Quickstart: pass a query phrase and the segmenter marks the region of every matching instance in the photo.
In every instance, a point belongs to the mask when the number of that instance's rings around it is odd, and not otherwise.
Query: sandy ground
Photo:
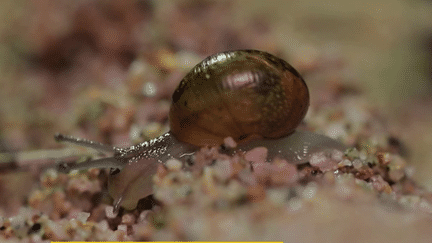
[[[320,2],[252,1],[215,2],[209,1],[138,2],[46,1],[6,1],[1,11],[0,80],[2,87],[0,91],[0,193],[0,229],[2,240],[32,242],[60,240],[281,240],[299,242],[345,242],[349,240],[375,242],[430,242],[432,171],[431,155],[432,138],[431,61],[431,6],[421,1]],[[168,115],[171,94],[186,73],[208,55],[231,49],[261,49],[285,59],[301,73],[309,87],[311,98],[310,110],[300,128],[332,137],[351,149],[330,155],[318,154],[306,166],[292,165],[289,159],[273,160],[261,150],[229,157],[216,149],[202,149],[193,160],[195,164],[188,170],[180,170],[176,160],[159,167],[152,179],[155,195],[141,201],[137,208],[112,214],[112,197],[107,194],[108,170],[95,169],[73,174],[63,174],[48,168],[60,157],[72,161],[99,156],[92,151],[56,143],[52,137],[57,131],[118,146],[126,146],[153,138],[169,130]],[[251,169],[254,162],[262,169]]]

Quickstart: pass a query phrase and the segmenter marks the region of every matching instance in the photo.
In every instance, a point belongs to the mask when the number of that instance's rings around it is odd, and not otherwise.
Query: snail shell
[[[63,171],[93,167],[106,167],[123,169],[118,173],[111,173],[109,180],[109,191],[114,200],[114,206],[117,211],[121,205],[129,210],[135,208],[138,200],[152,193],[152,176],[156,173],[158,162],[164,163],[168,159],[173,157],[185,161],[186,155],[191,154],[200,146],[217,146],[223,143],[224,138],[230,136],[239,143],[239,150],[247,150],[257,146],[266,146],[269,150],[269,157],[279,156],[284,157],[292,163],[305,163],[312,152],[328,149],[344,150],[345,147],[338,142],[322,135],[306,132],[293,132],[306,114],[309,104],[309,94],[307,86],[296,70],[285,61],[265,52],[254,50],[243,50],[218,53],[205,59],[191,70],[180,83],[173,95],[169,116],[170,122],[170,131],[156,139],[126,148],[113,147],[96,142],[62,135],[56,135],[57,141],[65,141],[113,153],[113,156],[64,167]]]
[[[229,136],[238,142],[259,138],[279,138],[292,133],[305,116],[309,105],[309,94],[307,86],[296,70],[285,61],[270,54],[254,50],[244,50],[242,51],[222,52],[207,58],[193,68],[184,78],[172,96],[172,104],[169,115],[171,132],[176,138],[182,141],[199,146],[222,144],[224,138]]]

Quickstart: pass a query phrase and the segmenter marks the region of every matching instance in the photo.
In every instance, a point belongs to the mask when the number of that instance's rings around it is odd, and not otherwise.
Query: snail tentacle
[[[54,137],[57,142],[65,142],[75,144],[80,146],[92,148],[98,150],[96,151],[105,152],[115,152],[117,148],[109,145],[94,141],[76,137],[59,133],[56,133]]]
[[[58,163],[57,169],[61,172],[66,173],[68,173],[73,170],[83,170],[93,168],[116,168],[120,169],[124,168],[124,164],[119,160],[113,157],[106,157],[104,158],[96,159],[83,162],[79,163],[65,164],[67,163]]]

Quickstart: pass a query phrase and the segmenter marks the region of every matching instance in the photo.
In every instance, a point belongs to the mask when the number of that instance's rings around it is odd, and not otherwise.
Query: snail
[[[118,210],[121,206],[127,209],[135,208],[139,199],[152,194],[152,177],[156,172],[158,162],[163,163],[170,158],[177,158],[183,162],[201,146],[220,146],[226,137],[231,137],[239,144],[238,149],[245,151],[258,146],[268,147],[269,157],[280,156],[295,164],[306,163],[313,152],[331,149],[345,150],[344,145],[328,137],[310,132],[295,131],[307,112],[309,104],[309,92],[305,82],[297,71],[285,61],[268,53],[255,50],[238,50],[219,53],[208,57],[194,67],[182,80],[172,96],[172,102],[169,114],[170,131],[157,138],[126,148],[118,148],[92,141],[59,134],[55,136],[56,140],[69,142],[107,152],[112,152],[112,156],[63,167],[64,172],[74,169],[82,169],[94,167],[116,168],[121,170],[117,173],[110,173],[108,193],[114,198],[114,209]]]

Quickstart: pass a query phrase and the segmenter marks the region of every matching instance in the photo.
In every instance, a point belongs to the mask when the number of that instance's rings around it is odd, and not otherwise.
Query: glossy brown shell
[[[309,104],[309,94],[308,89],[303,79],[293,67],[283,60],[265,52],[254,50],[243,50],[218,53],[207,58],[193,68],[182,80],[172,96],[172,105],[169,113],[171,132],[178,140],[199,146],[210,145],[220,145],[225,137],[231,136],[238,142],[255,138],[278,138],[288,135],[294,131],[306,114]]]

